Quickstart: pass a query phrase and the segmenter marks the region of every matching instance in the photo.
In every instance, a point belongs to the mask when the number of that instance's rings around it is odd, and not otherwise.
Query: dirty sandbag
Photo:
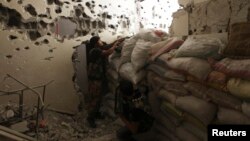
[[[250,80],[250,59],[236,60],[228,58],[224,58],[224,59],[218,62],[214,65],[214,69],[217,71],[222,72],[229,76],[234,77],[238,77],[243,79]]]
[[[183,57],[179,58],[172,58],[171,60],[167,60],[165,61],[166,65],[175,70],[178,70],[191,75],[200,80],[206,80],[206,79],[208,75],[212,70],[208,62],[204,60],[198,58],[188,57]]]
[[[211,103],[195,97],[193,96],[184,96],[182,97],[178,97],[176,101],[176,107],[177,107],[182,110],[186,112],[191,114],[197,118],[201,121],[206,125],[210,124],[215,117],[217,110],[217,108],[215,104]]]
[[[144,67],[145,67],[147,60],[149,56],[150,46],[151,48],[152,43],[150,42],[148,42],[144,40],[139,39],[136,43],[131,55],[131,61],[133,65],[135,71],[137,72]]]
[[[116,70],[115,70],[111,68],[110,67],[107,71],[107,76],[111,77],[113,80],[118,80],[118,76],[119,78],[118,73]]]
[[[124,43],[124,45],[121,51],[121,65],[123,64],[131,61],[131,55],[136,43],[138,39],[137,40],[136,36],[134,36],[130,38],[125,40]]]
[[[169,42],[173,39],[171,38],[169,39],[167,39],[163,41],[153,44],[150,48],[150,52],[149,55],[151,56],[155,54]]]
[[[230,93],[233,95],[242,99],[246,99],[249,100],[250,98],[250,81],[245,80],[237,78],[233,78],[229,79],[229,80],[227,84],[227,87]]]
[[[171,132],[174,133],[176,128],[176,125],[170,120],[168,120],[170,119],[166,117],[162,112],[158,112],[156,116],[155,117],[155,121],[159,122],[161,124],[165,127]]]
[[[119,68],[121,63],[121,59],[119,58],[112,58],[114,59],[109,58],[109,67],[113,69],[117,72],[119,71]]]
[[[209,58],[220,59],[220,57],[219,53],[224,47],[225,46],[220,39],[215,38],[211,37],[195,36],[190,36],[179,48],[177,52],[175,57],[193,57],[202,58],[204,59]]]
[[[176,105],[176,100],[178,96],[177,96],[174,94],[164,89],[161,89],[157,94],[157,96],[161,99],[166,101],[172,104],[172,105]]]
[[[175,106],[168,102],[164,101],[161,103],[161,107],[160,108],[164,113],[173,115],[174,117],[180,120],[183,119],[183,111],[181,111],[181,110],[176,108]]]
[[[181,126],[182,127],[187,130],[187,131],[191,133],[203,141],[205,141],[207,137],[207,132],[205,132],[201,130],[197,127],[191,123],[189,122],[184,121]]]
[[[188,90],[193,96],[203,99],[207,99],[206,93],[208,89],[206,86],[204,86],[201,84],[194,82],[190,82],[190,81],[184,85],[184,88]]]
[[[158,134],[159,133],[163,135],[169,137],[167,138],[166,138],[163,140],[161,141],[167,141],[167,139],[169,138],[171,141],[182,141],[179,139],[178,138],[175,134],[177,133],[169,131],[167,128],[160,123],[159,122],[155,122],[154,126],[153,127],[153,131]]]
[[[122,65],[119,71],[120,76],[124,79],[129,80],[134,84],[136,85],[137,84],[144,79],[146,75],[146,71],[144,70],[142,70],[138,72],[135,71],[133,67],[132,63],[126,63]]]
[[[242,107],[242,112],[249,117],[250,117],[250,103],[246,102],[243,102]]]
[[[171,92],[176,95],[179,96],[184,96],[189,95],[189,92],[182,86],[186,83],[178,81],[166,81],[166,83],[164,85],[164,89],[165,89],[170,92]]]
[[[177,137],[178,137],[183,141],[200,141],[200,139],[191,133],[181,126],[176,128],[176,133]]]
[[[250,124],[250,118],[249,118],[246,116],[241,112],[235,110],[222,107],[219,107],[218,113],[217,114],[218,122],[221,124]]]
[[[216,71],[212,71],[208,76],[208,77],[207,81],[211,83],[226,84],[227,78],[227,77],[224,73]]]
[[[178,73],[168,68],[155,64],[150,64],[147,68],[147,70],[153,71],[154,72],[158,74],[158,75],[167,79],[170,79],[180,81],[185,81],[186,79],[184,75],[180,73]]]
[[[177,49],[178,48],[182,45],[184,41],[180,39],[176,38],[171,38],[169,42],[156,53],[149,59],[153,61],[161,55],[170,51],[173,49]]]
[[[154,62],[158,63],[159,64],[166,65],[166,61],[168,61],[172,59],[173,57],[174,59],[175,54],[177,50],[178,49],[172,49],[172,50],[159,56],[159,57],[154,60]]]
[[[209,88],[206,93],[207,97],[210,99],[215,103],[222,106],[238,110],[241,110],[241,106],[242,102],[240,100],[233,96],[227,93],[213,89],[214,88]]]

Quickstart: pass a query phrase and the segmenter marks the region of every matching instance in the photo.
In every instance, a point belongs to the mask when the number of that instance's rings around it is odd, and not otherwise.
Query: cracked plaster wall
[[[114,0],[50,0],[0,0],[0,45],[0,90],[12,91],[23,87],[10,79],[5,79],[6,74],[9,73],[26,84],[32,87],[38,85],[44,84],[51,80],[55,81],[47,87],[45,103],[50,105],[50,108],[71,113],[76,112],[79,101],[79,98],[76,94],[71,80],[73,73],[71,58],[74,46],[78,46],[81,42],[89,39],[93,35],[99,35],[104,41],[109,42],[113,41],[116,37],[121,35],[125,36],[129,36],[134,34],[142,28],[159,28],[167,31],[172,19],[168,16],[178,7],[177,0],[143,0]],[[25,97],[25,104],[30,105],[36,104],[35,95],[28,91]],[[9,101],[18,101],[17,96],[5,96],[0,98],[0,103],[5,103]]]
[[[220,33],[224,33],[229,32],[230,27],[233,23],[250,21],[249,17],[250,5],[250,0],[179,0],[180,6],[181,4],[183,8],[176,12],[173,17],[174,17],[173,21],[177,21],[172,23],[171,30],[171,34],[181,36],[190,35],[205,34]],[[185,23],[178,19],[187,19]],[[179,28],[175,28],[175,24],[179,24]],[[187,13],[185,14],[179,14],[177,13]]]

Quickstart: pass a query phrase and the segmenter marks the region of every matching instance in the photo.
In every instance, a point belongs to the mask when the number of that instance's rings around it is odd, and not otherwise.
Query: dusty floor
[[[117,120],[113,120],[107,117],[105,119],[101,120],[97,120],[97,128],[94,129],[89,127],[87,122],[86,121],[86,112],[79,112],[77,115],[73,116],[66,115],[54,112],[48,111],[44,114],[47,120],[48,131],[47,132],[41,131],[39,134],[39,141],[116,141],[116,135],[115,137],[116,130],[122,126],[122,122],[118,119]]]

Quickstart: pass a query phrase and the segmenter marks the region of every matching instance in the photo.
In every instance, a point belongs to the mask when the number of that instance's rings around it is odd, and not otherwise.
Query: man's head
[[[103,46],[103,42],[101,40],[99,36],[93,36],[92,38],[91,36],[90,42],[89,42],[92,47],[98,47]]]

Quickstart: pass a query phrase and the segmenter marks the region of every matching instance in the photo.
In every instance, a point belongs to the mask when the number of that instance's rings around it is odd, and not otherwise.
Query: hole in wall
[[[49,40],[48,39],[44,39],[42,42],[42,43],[47,44],[49,43]]]
[[[13,40],[17,39],[17,36],[11,35],[9,35],[9,40]]]
[[[33,43],[37,46],[41,44],[38,42]]]
[[[48,5],[52,5],[54,1],[55,0],[47,0],[47,3]]]
[[[41,34],[37,31],[28,31],[28,37],[33,41],[41,37]]]
[[[5,57],[8,59],[10,59],[14,56],[10,55],[7,55]]]
[[[63,4],[64,3],[59,0],[54,0],[54,3],[59,6],[62,6]]]
[[[60,6],[58,6],[55,8],[55,12],[58,14],[62,12],[62,10]]]
[[[20,48],[17,48],[14,50],[19,51],[20,51]]]
[[[11,0],[6,0],[7,2],[11,2]]]
[[[22,4],[24,2],[22,0],[18,0],[17,2],[18,4]]]
[[[37,16],[37,13],[34,7],[30,4],[29,4],[25,6],[25,11],[27,11],[30,15],[35,16]]]
[[[29,50],[31,48],[27,46],[23,48],[26,50]]]

